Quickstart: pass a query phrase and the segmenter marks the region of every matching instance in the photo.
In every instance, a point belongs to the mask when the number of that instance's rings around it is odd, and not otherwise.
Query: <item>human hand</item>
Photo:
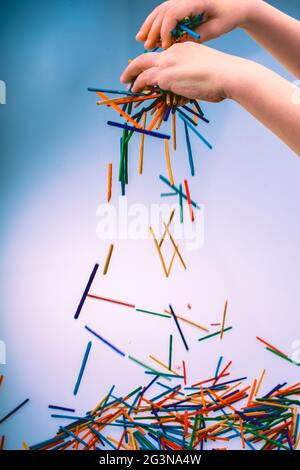
[[[235,86],[238,84],[241,73],[249,61],[223,53],[209,47],[192,42],[176,43],[168,49],[160,53],[147,53],[140,56],[133,60],[121,76],[122,83],[129,83],[135,79],[134,85],[131,91],[140,92],[148,86],[158,86],[162,89],[184,97],[190,99],[199,99],[214,102],[218,102],[224,99],[232,96]]]
[[[246,26],[257,3],[262,3],[262,0],[170,0],[161,4],[151,12],[145,21],[140,30],[137,34],[136,39],[145,43],[145,49],[152,49],[159,44],[165,49],[171,46],[173,42],[171,33],[179,21],[183,20],[187,16],[192,17],[202,13],[204,14],[204,23],[194,30],[201,35],[200,42],[204,42],[218,37],[238,27]]]

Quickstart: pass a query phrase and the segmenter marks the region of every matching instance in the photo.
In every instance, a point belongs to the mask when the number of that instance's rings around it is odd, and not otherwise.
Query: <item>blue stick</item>
[[[187,344],[184,336],[179,323],[177,318],[171,305],[169,305],[170,310],[175,322],[181,337],[185,347],[188,352],[189,348]]]
[[[198,136],[209,149],[212,149],[212,145],[201,135],[197,129],[193,126],[180,114],[179,113],[179,118],[186,122],[188,127]]]
[[[86,365],[89,355],[92,344],[92,342],[89,342],[87,345],[85,353],[83,359],[79,374],[77,379],[73,393],[75,395],[77,395],[78,391],[83,375]]]
[[[168,179],[161,175],[159,177],[162,181],[179,194],[180,194],[180,189],[175,186],[171,185],[171,184],[168,180]],[[198,204],[196,202],[192,201],[191,202],[192,206],[200,210],[200,208]],[[186,200],[187,200],[187,196],[183,193],[182,192],[182,197]]]
[[[195,172],[193,158],[191,146],[189,135],[188,127],[186,121],[184,121],[185,133],[187,146],[189,161],[189,163],[192,177],[193,176],[195,175]]]
[[[64,407],[53,405],[48,405],[48,408],[51,409],[64,411],[71,412],[75,412],[75,409],[71,409],[71,408]]]
[[[186,32],[191,36],[197,39],[200,39],[201,37],[200,35],[186,26],[182,24],[180,26],[179,24],[179,28],[183,31]]]
[[[99,268],[99,264],[95,264],[95,265],[89,279],[77,309],[75,314],[74,319],[78,319],[87,296],[90,288],[92,284],[98,269]]]
[[[111,121],[107,121],[107,124],[111,126],[120,128],[140,133],[154,137],[160,138],[163,139],[170,139],[170,136],[165,134],[162,134],[157,132],[151,131],[144,129],[136,128],[136,127]]]
[[[116,352],[124,357],[125,357],[125,353],[124,353],[110,343],[102,337],[87,326],[85,326],[85,330],[86,329],[95,336],[111,348],[116,351]]]

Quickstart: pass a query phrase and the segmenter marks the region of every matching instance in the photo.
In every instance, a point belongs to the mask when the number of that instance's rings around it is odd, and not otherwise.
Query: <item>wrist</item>
[[[246,0],[243,17],[241,18],[241,22],[239,26],[241,28],[247,30],[251,29],[252,25],[256,23],[262,9],[263,11],[266,6],[266,3],[262,0]]]
[[[243,58],[236,57],[235,62],[233,66],[230,70],[230,77],[228,78],[227,85],[225,92],[227,98],[237,102],[241,104],[247,95],[253,92],[258,82],[261,82],[267,80],[267,76],[268,69],[257,63]]]

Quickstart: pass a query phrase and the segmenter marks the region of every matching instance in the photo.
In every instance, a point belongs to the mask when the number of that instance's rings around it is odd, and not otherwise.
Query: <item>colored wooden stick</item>
[[[78,392],[81,382],[86,366],[90,351],[91,350],[92,342],[88,342],[84,356],[82,362],[79,373],[74,389],[73,394],[76,396]]]
[[[108,271],[109,266],[111,259],[114,247],[114,244],[111,244],[109,248],[109,249],[106,260],[103,271],[103,275],[106,275]]]
[[[82,309],[87,296],[96,274],[99,267],[99,264],[95,264],[95,265],[91,274],[79,304],[75,314],[74,319],[78,319]]]

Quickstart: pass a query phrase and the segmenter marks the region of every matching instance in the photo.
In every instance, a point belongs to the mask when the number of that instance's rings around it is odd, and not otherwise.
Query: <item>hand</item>
[[[212,102],[219,102],[226,98],[231,97],[234,87],[238,84],[241,73],[245,68],[245,64],[250,61],[223,53],[209,47],[192,42],[176,43],[164,52],[160,53],[147,53],[140,56],[133,60],[121,76],[122,83],[129,83],[136,78],[133,88],[133,92],[139,92],[148,86],[158,86],[162,89],[184,97],[190,99],[200,99]]]
[[[242,27],[246,25],[257,3],[264,3],[260,0],[170,0],[161,4],[156,8],[152,12],[145,21],[137,35],[136,39],[145,43],[145,49],[152,49],[161,43],[164,49],[170,47],[173,42],[171,33],[179,21],[183,20],[187,16],[195,16],[204,12],[204,23],[198,27],[195,31],[201,35],[200,42],[206,42],[232,30],[237,27]]]

